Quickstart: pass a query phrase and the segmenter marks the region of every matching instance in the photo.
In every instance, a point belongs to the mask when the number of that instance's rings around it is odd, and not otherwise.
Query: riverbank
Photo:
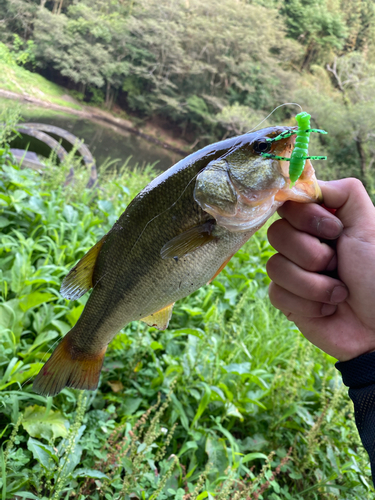
[[[99,108],[85,105],[75,100],[67,94],[60,97],[60,101],[65,98],[67,105],[60,104],[44,99],[36,97],[23,91],[22,94],[7,90],[0,89],[0,98],[15,100],[22,103],[33,104],[48,109],[74,115],[86,119],[98,121],[103,124],[107,124],[115,126],[123,130],[130,132],[164,148],[184,156],[192,151],[189,145],[178,139],[172,138],[168,132],[159,128],[154,124],[145,125],[144,129],[137,128],[130,120],[121,118]],[[68,106],[69,103],[75,107]]]
[[[184,156],[192,152],[192,146],[173,134],[173,130],[168,130],[156,122],[146,122],[136,125],[132,120],[125,116],[125,112],[119,108],[115,113],[84,103],[78,100],[72,92],[50,81],[37,73],[32,72],[17,64],[14,56],[5,45],[0,43],[0,98],[15,100],[22,103],[31,104],[58,112],[71,114],[81,118],[96,121],[107,126],[112,126],[123,131],[130,132],[165,149]]]

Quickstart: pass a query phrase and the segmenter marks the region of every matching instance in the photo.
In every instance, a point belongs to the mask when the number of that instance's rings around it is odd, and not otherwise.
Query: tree
[[[328,136],[312,138],[311,151],[315,151],[324,147],[324,154],[328,152],[328,161],[317,164],[319,174],[324,178],[340,178],[348,176],[354,176],[360,179],[370,191],[374,188],[375,134],[374,130],[375,116],[375,102],[373,97],[375,93],[375,65],[368,62],[363,54],[359,52],[352,52],[335,59],[333,63],[327,66],[327,73],[320,67],[315,68],[315,74],[305,81],[302,88],[296,92],[295,97],[312,115],[315,125],[328,131]],[[316,143],[321,142],[320,146]]]
[[[343,48],[348,31],[343,14],[341,11],[339,3],[331,0],[285,0],[281,5],[280,12],[284,17],[287,28],[288,36],[298,41],[305,47],[305,51],[300,63],[302,69],[309,69],[313,63],[317,63],[326,62],[331,59],[333,54]]]
[[[344,14],[346,24],[348,28],[348,33],[344,48],[344,53],[354,51],[367,51],[369,44],[375,40],[375,5],[373,0],[341,0],[341,9]]]
[[[276,10],[229,0],[221,0],[219,9],[217,0],[208,0],[203,3],[198,0],[160,2],[156,0],[140,0],[135,6],[128,22],[129,36],[128,48],[130,68],[123,87],[131,107],[142,111],[145,115],[156,114],[167,116],[179,123],[183,131],[195,131],[206,137],[220,136],[225,132],[214,118],[225,106],[237,104],[255,109],[270,109],[283,94],[284,90],[293,87],[291,74],[283,68],[298,52],[297,44],[283,37],[284,28]]]
[[[111,103],[110,85],[119,87],[121,83],[121,78],[126,71],[127,65],[116,52],[120,44],[118,40],[119,34],[124,30],[123,21],[117,19],[109,13],[105,12],[99,13],[84,3],[68,6],[67,14],[55,15],[46,9],[40,10],[35,21],[34,36],[37,47],[36,52],[36,58],[41,68],[50,65],[63,76],[78,84],[81,92],[85,94],[86,88],[90,85],[100,88],[106,88],[107,98],[107,103]]]

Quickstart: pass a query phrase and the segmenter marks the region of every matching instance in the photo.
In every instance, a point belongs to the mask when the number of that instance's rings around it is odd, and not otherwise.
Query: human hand
[[[317,204],[300,204],[293,202],[287,202],[277,211],[282,218],[271,225],[268,231],[268,237],[271,244],[279,253],[270,258],[267,265],[267,271],[272,281],[269,288],[270,302],[295,323],[306,338],[321,349],[341,361],[345,361],[375,350],[375,208],[360,181],[350,178],[337,181],[320,182],[325,206],[337,209],[335,216]],[[323,274],[337,270],[338,279]],[[327,240],[335,241],[336,248],[327,245]]]

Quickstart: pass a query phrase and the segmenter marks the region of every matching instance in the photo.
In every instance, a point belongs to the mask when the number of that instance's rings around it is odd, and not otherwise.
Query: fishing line
[[[170,206],[160,213],[155,216],[149,221],[147,223],[140,234],[136,241],[131,248],[129,253],[132,252],[132,251],[142,236],[144,232],[150,223],[154,221],[157,218],[165,213],[173,207],[181,198],[190,185],[196,178],[201,172],[200,170],[199,172],[195,174],[185,187],[184,189],[180,195],[175,202],[173,202]],[[234,145],[223,157],[227,156],[227,155],[235,149]]]
[[[200,172],[194,175],[175,202],[166,209],[152,218],[145,226],[134,244],[133,245],[129,252],[130,254],[135,247],[150,223],[160,216],[165,213],[169,210],[178,202],[185,192],[189,186],[199,174]],[[299,107],[302,112],[301,104],[296,103],[284,103],[274,108],[272,112],[252,129],[248,133],[252,132],[254,130],[258,127],[272,115],[275,111],[281,107],[289,105],[295,105]],[[235,146],[229,149],[235,149]],[[226,157],[229,152],[227,152]],[[105,276],[104,275],[101,279]],[[95,288],[96,284],[94,287]]]
[[[278,109],[284,106],[291,105],[295,105],[299,107],[301,111],[303,111],[302,107],[297,103],[284,103],[280,105],[273,109],[273,111],[265,118],[252,129],[246,133],[250,133],[253,131],[263,123]]]
[[[136,241],[131,248],[129,253],[131,253],[142,236],[144,232],[150,223],[160,216],[165,213],[169,210],[178,202],[194,179],[198,176],[200,172],[196,173],[193,177],[188,183],[180,195],[175,202],[163,211],[155,216],[150,220],[147,223],[140,234]]]
[[[181,198],[190,185],[196,178],[200,172],[197,172],[188,183],[178,198],[167,208],[149,220],[142,230],[140,234],[130,250],[129,255],[137,244],[141,238],[150,223],[151,223],[160,216],[165,213],[173,207]],[[275,111],[281,107],[289,105],[295,105],[299,107],[302,112],[302,107],[297,103],[284,103],[271,110],[273,111],[259,123],[255,127],[246,133],[250,133],[256,129],[270,117]],[[54,343],[48,350],[43,357],[42,362],[43,362],[46,356],[62,339],[57,339]],[[21,384],[22,388],[32,380],[32,376]],[[92,289],[94,289],[97,285],[108,273],[107,271],[97,282]],[[229,149],[235,149],[235,146]],[[225,156],[228,156],[228,151],[227,153]]]
[[[44,362],[45,358],[51,351],[62,339],[60,338],[61,339],[57,339],[49,349],[45,352],[43,357],[41,360],[42,364]],[[30,377],[25,381],[21,384],[21,389],[23,389],[25,385],[29,383],[35,376],[36,375],[34,375]]]

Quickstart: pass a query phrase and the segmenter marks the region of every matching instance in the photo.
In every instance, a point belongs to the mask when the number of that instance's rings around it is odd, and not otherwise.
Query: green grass
[[[102,175],[99,190],[89,191],[83,188],[89,174],[81,169],[73,185],[62,187],[70,163],[58,167],[52,163],[44,175],[15,166],[4,142],[0,153],[0,387],[2,443],[0,488],[3,498],[66,499],[114,499],[237,500],[253,498],[282,499],[371,499],[374,493],[367,456],[360,442],[353,418],[352,405],[331,358],[309,344],[292,324],[270,305],[267,294],[268,278],[265,271],[266,261],[273,252],[262,228],[237,254],[214,282],[177,303],[168,330],[159,332],[138,321],[127,325],[109,346],[98,390],[84,393],[69,388],[52,399],[33,394],[31,382],[56,343],[75,323],[87,299],[69,302],[58,294],[61,281],[70,268],[110,227],[132,198],[153,176],[152,171],[137,172],[127,169]]]
[[[82,106],[63,98],[70,93],[61,87],[49,81],[40,75],[29,71],[15,63],[12,55],[4,44],[0,43],[0,88],[6,90],[21,94],[27,94],[47,102],[80,110]]]
[[[0,97],[0,113],[4,113],[11,106],[13,109],[17,108],[19,112],[20,118],[20,124],[24,121],[41,121],[49,118],[64,117],[68,118],[72,122],[78,118],[69,112],[70,111],[65,111],[50,109],[36,105],[30,104],[26,104]]]

